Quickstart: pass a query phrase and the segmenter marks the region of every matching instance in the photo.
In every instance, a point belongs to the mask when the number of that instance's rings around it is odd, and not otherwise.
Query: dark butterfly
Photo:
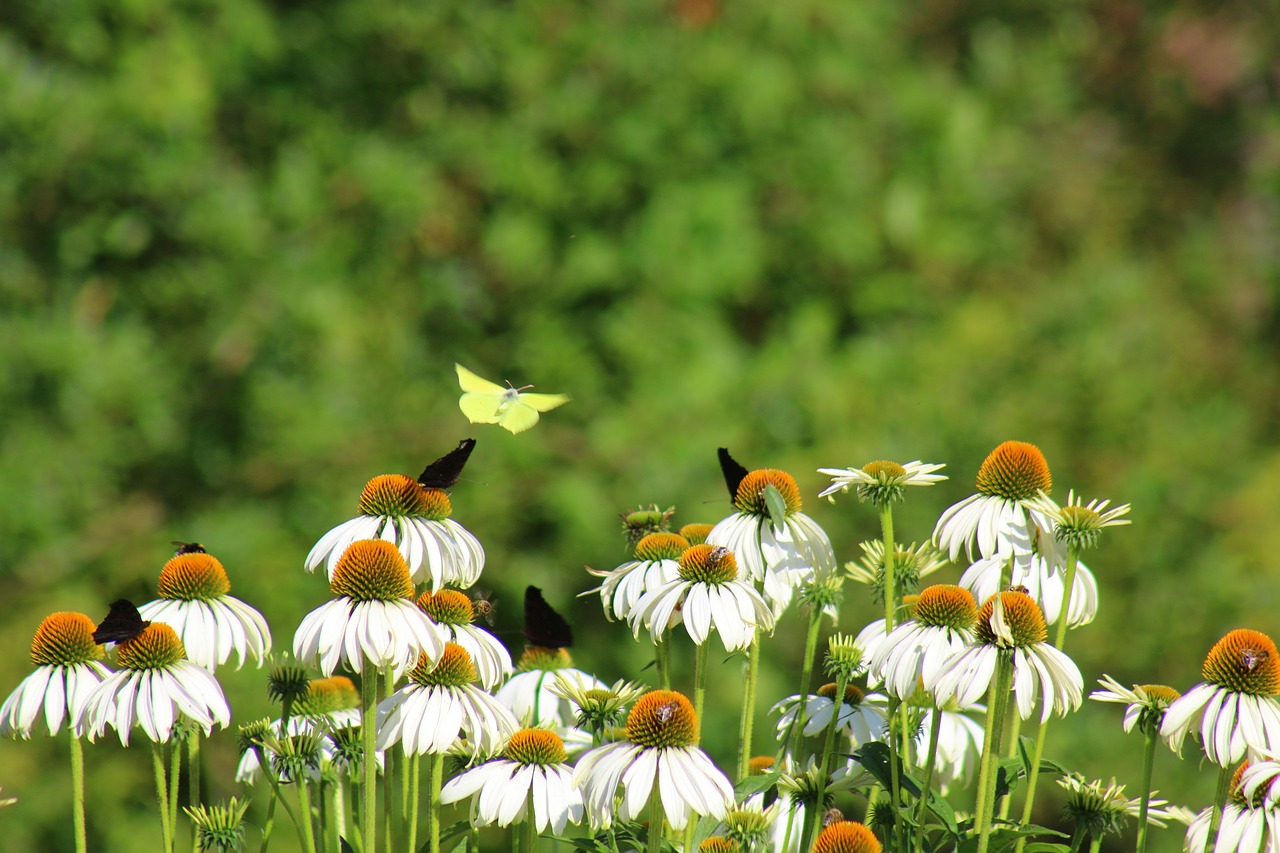
[[[95,643],[121,642],[139,636],[151,623],[142,619],[137,608],[128,599],[120,599],[111,603],[109,613],[98,625],[92,636]]]
[[[572,645],[572,631],[567,621],[545,601],[539,588],[529,585],[526,590],[524,604],[524,612],[525,624],[524,635],[531,644],[546,648],[566,648]]]
[[[175,540],[170,543],[178,547],[175,552],[175,556],[198,553],[208,553],[203,545],[197,542],[184,542]]]
[[[748,474],[748,470],[731,457],[727,449],[722,447],[718,449],[719,460],[725,482],[730,494],[730,500],[734,502],[737,498],[737,492],[739,485]]]
[[[457,483],[460,475],[476,443],[474,439],[468,438],[460,442],[458,447],[426,466],[417,481],[423,488],[446,489]]]

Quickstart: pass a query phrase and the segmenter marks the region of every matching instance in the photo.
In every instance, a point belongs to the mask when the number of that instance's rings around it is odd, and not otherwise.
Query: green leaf
[[[773,484],[768,484],[764,491],[765,502],[769,513],[771,524],[776,531],[785,528],[786,508],[786,503],[779,491]]]

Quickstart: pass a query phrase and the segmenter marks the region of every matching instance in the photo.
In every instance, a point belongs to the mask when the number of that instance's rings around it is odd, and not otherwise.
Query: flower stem
[[[706,692],[707,670],[707,641],[696,647],[695,658],[694,691],[694,704],[695,716],[698,726],[698,735],[700,736]]]
[[[822,610],[815,604],[811,608],[805,646],[799,693],[800,699],[796,715],[792,720],[786,734],[781,740],[776,759],[780,763],[793,736],[795,741],[791,748],[791,754],[797,762],[801,760],[800,752],[803,739],[803,732],[806,721],[807,703],[818,639]]]
[[[841,707],[848,682],[847,676],[842,669],[837,675],[836,690],[834,695],[835,703],[831,719],[828,725],[822,753],[818,765],[820,773],[816,795],[816,802],[811,822],[801,846],[801,850],[809,850],[814,839],[821,830],[824,813],[823,805],[826,795],[826,787],[831,771],[831,758],[834,752],[836,735],[838,728]]]
[[[296,786],[298,793],[301,829],[303,836],[303,850],[307,853],[316,853],[315,839],[310,791],[311,783],[306,779],[305,774],[296,780]]]
[[[646,848],[646,853],[661,853],[663,844],[663,822],[664,818],[659,788],[659,780],[655,777],[649,800],[649,809]]]
[[[361,717],[363,749],[362,764],[362,799],[361,830],[363,837],[363,852],[370,853],[377,850],[377,797],[376,774],[377,767],[376,752],[376,711],[378,687],[377,673],[366,661],[365,670],[361,682],[362,713]]]
[[[757,629],[748,650],[748,659],[739,732],[739,744],[737,774],[737,781],[742,782],[749,774],[749,762],[751,754],[751,742],[754,719],[754,708],[760,656],[759,633]]]
[[[905,723],[902,703],[894,701],[889,713],[887,737],[890,755],[889,754],[891,787],[890,792],[892,811],[895,817],[892,831],[895,842],[899,841],[899,837],[903,823],[900,816],[902,806],[900,768],[899,737],[900,722]],[[836,715],[832,722],[838,717],[838,713],[843,697],[842,693],[837,695]],[[904,848],[900,845],[894,844],[900,849]]]
[[[930,729],[930,738],[925,765],[925,776],[919,801],[917,807],[916,821],[917,825],[915,849],[924,851],[924,836],[927,807],[933,779],[936,758],[942,720],[942,709],[934,708],[932,712],[932,719]]]
[[[1232,769],[1228,766],[1221,768],[1204,853],[1215,853],[1216,845],[1223,813],[1229,792]]]
[[[76,853],[87,853],[85,806],[84,766],[83,746],[77,734],[73,730],[70,734],[71,748],[71,764],[73,795],[73,819]]]
[[[993,820],[998,766],[999,743],[1011,685],[1012,669],[1011,653],[1001,649],[997,656],[996,667],[989,692],[986,730],[978,786],[978,798],[975,814],[976,827],[979,833],[978,853],[987,853]]]
[[[177,817],[180,774],[181,766],[182,748],[180,744],[171,744],[169,748],[170,770],[168,779],[169,789],[168,799],[170,832],[174,844],[176,844]]]
[[[664,632],[661,639],[654,642],[655,662],[658,683],[660,688],[666,690],[670,690],[670,677],[668,651],[669,642],[666,638],[666,633]]]
[[[1146,740],[1144,754],[1140,803],[1140,810],[1138,818],[1136,853],[1145,853],[1148,827],[1148,816],[1155,749],[1159,738],[1158,727],[1154,726],[1144,726]]]
[[[409,804],[407,819],[407,839],[406,850],[416,851],[417,828],[419,817],[420,785],[420,756],[414,755],[407,758],[407,773]]]
[[[163,848],[166,853],[173,853],[173,832],[170,820],[168,784],[167,784],[164,752],[165,746],[156,742],[153,746],[153,762],[159,810],[161,815]]]
[[[1071,544],[1068,549],[1068,554],[1063,598],[1055,633],[1054,647],[1060,651],[1064,649],[1068,618],[1075,577],[1078,569],[1079,547]],[[1047,736],[1049,719],[1042,721],[1038,729],[1033,758],[1029,770],[1026,798],[1021,819],[1021,825],[1026,826],[1031,822],[1040,768]],[[1014,853],[1023,853],[1028,837],[1024,835],[1019,838]],[[1145,821],[1140,824],[1139,832],[1142,834]]]
[[[192,728],[187,743],[188,748],[187,757],[189,805],[194,808],[201,804],[201,764],[200,760],[201,744],[201,733],[198,728]]]
[[[898,597],[895,581],[894,564],[895,551],[892,506],[887,502],[880,507],[880,518],[882,530],[882,538],[884,546],[884,579],[885,629],[887,633],[893,629]]]
[[[535,812],[532,789],[526,796],[526,819],[522,826],[517,825],[513,834],[513,853],[533,853],[536,834],[534,819]]]
[[[440,849],[441,826],[440,811],[440,795],[442,786],[443,768],[445,756],[442,752],[431,756],[428,766],[428,829],[429,849],[430,853],[439,853]]]

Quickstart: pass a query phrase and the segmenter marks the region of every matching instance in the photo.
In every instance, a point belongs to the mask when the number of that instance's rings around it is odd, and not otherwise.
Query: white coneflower
[[[966,569],[958,584],[969,589],[977,600],[985,600],[1000,589],[1004,569],[1010,566],[1009,586],[1025,588],[1027,592],[1041,607],[1049,624],[1056,624],[1060,619],[1065,591],[1065,575],[1059,566],[1035,553],[1018,553],[1005,556],[998,555],[977,560]],[[1097,613],[1099,593],[1095,576],[1083,562],[1078,562],[1068,609],[1067,625],[1074,628],[1092,622]]]
[[[1042,701],[1041,723],[1055,712],[1063,715],[1081,704],[1083,683],[1080,671],[1067,655],[1046,642],[1048,628],[1038,605],[1025,593],[1008,591],[988,599],[979,611],[975,633],[976,644],[946,661],[932,681],[926,680],[924,685],[940,707],[953,702],[960,707],[968,707],[980,700],[987,691],[995,673],[998,654],[1011,653],[1013,668],[1013,687],[1019,714],[1023,719],[1031,717],[1038,698]]]
[[[1006,441],[990,453],[980,467],[976,482],[977,492],[944,511],[935,528],[933,538],[936,544],[954,560],[963,546],[972,560],[972,551],[975,540],[981,557],[1033,552],[1052,524],[1039,510],[1031,507],[1031,502],[1050,492],[1052,485],[1050,470],[1042,453],[1035,445],[1018,441]]]
[[[44,617],[32,640],[30,655],[36,669],[21,682],[0,707],[0,736],[28,738],[42,716],[50,736],[58,735],[65,718],[76,737],[83,734],[81,715],[89,694],[111,673],[100,661],[103,655],[103,647],[92,640],[96,625],[88,615],[75,612],[57,612]]]
[[[305,568],[311,572],[324,563],[331,580],[343,552],[354,542],[369,539],[380,539],[394,543],[403,555],[415,583],[426,582],[434,592],[446,584],[465,589],[474,584],[483,569],[485,554],[477,538],[451,518],[452,508],[449,496],[441,489],[424,487],[408,476],[396,474],[376,476],[365,485],[358,503],[360,515],[328,531],[311,550],[305,561]]]
[[[714,628],[727,651],[742,650],[752,643],[758,630],[772,632],[775,618],[768,605],[750,583],[739,579],[739,569],[734,555],[725,547],[706,543],[688,548],[679,558],[677,578],[645,593],[628,615],[635,635],[643,628],[648,628],[655,643],[660,642],[667,630],[676,622],[683,623],[695,645],[703,645]]]
[[[1273,793],[1280,781],[1280,767],[1273,761],[1261,761],[1255,764],[1245,761],[1237,767],[1228,784],[1228,797],[1222,811],[1214,849],[1220,851],[1245,851],[1261,853],[1280,853],[1280,815]],[[1204,853],[1208,847],[1212,817],[1216,809],[1212,807],[1200,812],[1188,826],[1183,849],[1189,853]]]
[[[678,558],[691,545],[683,536],[666,532],[646,534],[636,545],[633,559],[608,572],[587,568],[588,573],[604,580],[600,587],[584,592],[582,596],[598,592],[608,620],[625,620],[645,593],[677,578],[679,574]]]
[[[178,634],[191,661],[213,672],[229,659],[234,649],[238,657],[238,669],[247,657],[254,657],[260,666],[271,647],[271,635],[266,620],[258,611],[239,599],[229,595],[230,583],[224,568],[216,558],[204,551],[180,552],[169,560],[162,569],[157,586],[158,599],[138,607],[142,618],[171,625]]]
[[[584,678],[582,673],[572,669],[555,671],[549,685],[549,691],[556,696],[569,702],[577,709],[576,722],[578,727],[587,731],[600,732],[617,726],[621,723],[625,710],[647,691],[648,687],[621,679],[606,687],[599,687],[600,682],[592,677]]]
[[[1124,732],[1132,732],[1136,725],[1142,732],[1159,731],[1167,709],[1180,695],[1174,688],[1163,685],[1135,685],[1131,688],[1125,688],[1110,676],[1105,675],[1097,682],[1106,689],[1092,692],[1089,697],[1097,701],[1128,705],[1123,720]]]
[[[960,586],[940,584],[931,586],[922,591],[914,604],[913,617],[897,626],[877,645],[869,663],[869,676],[883,683],[887,692],[896,698],[905,699],[914,694],[920,679],[932,684],[944,662],[965,649],[972,640],[978,610],[972,594]]]
[[[837,730],[846,734],[851,740],[853,746],[882,739],[887,729],[887,698],[880,694],[866,692],[854,685],[846,685],[844,697],[839,704]],[[824,735],[833,715],[837,713],[835,695],[838,684],[828,683],[805,697],[805,725],[802,734],[809,737]],[[777,702],[770,708],[770,713],[780,713],[776,731],[778,740],[784,740],[790,732],[800,705],[800,695],[793,695]]]
[[[94,688],[85,701],[80,721],[90,740],[95,740],[109,725],[116,730],[122,744],[127,746],[134,726],[140,726],[154,743],[168,742],[179,716],[189,720],[208,735],[215,724],[223,728],[230,723],[230,711],[222,690],[214,676],[203,668],[185,659],[183,644],[171,626],[153,622],[134,637],[121,642],[116,646],[115,660],[120,669],[110,675]]]
[[[448,641],[457,643],[469,653],[477,669],[480,684],[487,690],[493,690],[515,671],[510,655],[503,644],[489,632],[474,625],[476,610],[473,601],[465,594],[456,590],[444,590],[434,593],[428,590],[418,597],[417,604],[433,621],[448,634]]]
[[[410,666],[416,665],[421,654],[435,661],[443,652],[446,633],[415,605],[413,597],[415,591],[404,559],[392,543],[382,540],[361,540],[351,544],[338,562],[331,580],[331,590],[337,597],[306,616],[295,633],[292,651],[298,660],[318,667],[324,675],[331,675],[341,662],[357,673],[363,672],[367,661],[376,670],[390,669],[397,679]]]
[[[589,821],[595,828],[609,828],[616,814],[631,822],[640,816],[652,797],[658,797],[661,810],[674,830],[683,830],[692,813],[722,819],[734,801],[732,784],[697,745],[699,724],[691,702],[676,691],[654,690],[641,697],[629,712],[624,739],[589,751],[578,761],[573,782],[582,791]],[[620,803],[615,795],[620,785],[624,791]]]
[[[567,649],[553,649],[531,645],[526,648],[516,665],[517,672],[495,693],[495,698],[511,709],[523,726],[555,729],[569,745],[571,741],[580,742],[581,738],[561,727],[574,727],[578,706],[552,689],[558,677],[569,678],[581,685],[592,685],[592,689],[609,689],[607,685],[594,676],[572,667],[572,659]]]
[[[894,549],[894,572],[898,588],[907,591],[915,589],[920,580],[950,565],[950,560],[929,542],[908,544],[896,543]],[[845,574],[856,582],[874,586],[876,599],[882,602],[885,576],[885,547],[882,539],[860,542],[863,555],[857,562],[851,561],[844,565]]]
[[[1130,520],[1123,517],[1131,510],[1128,503],[1109,508],[1110,501],[1095,499],[1086,504],[1071,489],[1066,503],[1060,506],[1044,492],[1026,503],[1028,508],[1041,514],[1053,523],[1052,533],[1057,541],[1080,550],[1086,550],[1095,546],[1104,528],[1131,524]]]
[[[306,690],[292,702],[292,713],[286,726],[280,718],[268,724],[269,730],[278,739],[307,734],[324,736],[320,746],[320,762],[311,778],[318,778],[320,769],[334,758],[335,748],[330,736],[336,730],[358,726],[361,720],[359,691],[351,680],[343,675],[309,680]],[[260,767],[257,750],[247,747],[242,753],[235,777],[236,781],[251,783],[256,780]]]
[[[439,754],[449,751],[464,737],[468,753],[474,756],[490,755],[499,750],[503,742],[519,728],[519,723],[508,708],[496,699],[470,684],[478,678],[475,666],[466,650],[454,643],[448,643],[437,662],[424,655],[409,673],[409,683],[394,692],[379,704],[377,710],[377,748],[382,750],[400,742],[406,755]]]
[[[503,827],[527,820],[529,807],[532,802],[534,827],[539,834],[550,827],[557,836],[562,834],[567,823],[580,824],[583,814],[582,796],[573,783],[573,769],[569,766],[563,740],[548,730],[525,728],[511,735],[501,757],[473,767],[451,780],[441,791],[440,802],[449,804],[472,796],[471,821],[473,825],[496,824]]]
[[[1206,756],[1221,767],[1228,767],[1244,757],[1248,748],[1260,753],[1280,751],[1280,703],[1275,696],[1280,690],[1280,654],[1271,638],[1259,631],[1239,629],[1230,632],[1215,644],[1206,657],[1202,669],[1203,681],[1168,705],[1160,731],[1175,751],[1179,751],[1187,732],[1198,726]]]
[[[1124,795],[1124,785],[1117,784],[1113,778],[1105,787],[1101,780],[1088,781],[1076,774],[1069,774],[1058,780],[1065,793],[1064,814],[1071,823],[1082,828],[1096,839],[1108,834],[1121,834],[1128,817],[1140,817],[1142,805],[1141,798],[1130,799]],[[1168,801],[1156,798],[1148,800],[1146,821],[1155,826],[1163,828],[1172,815],[1165,807]]]
[[[860,468],[821,468],[816,470],[831,477],[833,483],[820,493],[818,497],[827,497],[833,501],[835,492],[846,492],[851,488],[856,488],[859,500],[871,502],[879,506],[903,499],[906,486],[930,486],[948,477],[934,473],[946,465],[927,463],[916,460],[904,464],[888,461],[874,461]]]
[[[786,472],[767,468],[748,472],[734,461],[722,447],[720,453],[721,463],[736,513],[717,523],[707,537],[706,544],[725,546],[736,555],[746,579],[763,585],[764,595],[776,617],[789,605],[796,586],[806,580],[822,581],[836,569],[836,563],[831,542],[820,526],[801,511],[801,495],[795,480]],[[770,493],[780,496],[781,518],[774,519],[779,507],[770,507]]]

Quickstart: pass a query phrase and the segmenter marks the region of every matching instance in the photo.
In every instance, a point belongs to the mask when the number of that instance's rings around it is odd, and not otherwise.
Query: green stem
[[[975,811],[976,826],[979,833],[978,853],[987,853],[990,833],[992,828],[998,767],[999,744],[1005,711],[1009,696],[1012,673],[1011,653],[1004,650],[999,650],[988,698],[987,724],[978,786],[978,802]]]
[[[1086,832],[1083,825],[1080,825],[1075,828],[1071,841],[1070,848],[1070,853],[1078,853],[1082,845]]]
[[[361,830],[363,837],[363,852],[374,853],[377,849],[376,724],[376,713],[378,686],[377,672],[366,662],[361,684],[362,712],[361,718],[363,747],[362,766],[362,801]]]
[[[1136,853],[1145,853],[1148,828],[1148,816],[1155,749],[1159,738],[1157,726],[1144,726],[1146,740],[1144,754],[1140,803],[1140,811],[1138,819]]]
[[[813,814],[801,846],[801,850],[809,850],[814,840],[821,829],[824,812],[823,804],[825,800],[827,782],[831,772],[831,758],[834,752],[835,742],[839,719],[839,712],[848,682],[847,676],[842,672],[837,677],[834,707],[832,717],[827,727],[825,740],[819,764],[820,774],[816,796],[816,803]]]
[[[696,647],[695,656],[694,691],[694,703],[695,717],[700,731],[703,718],[703,710],[705,702],[707,674],[707,647],[711,637],[706,637],[707,641]]]
[[[440,794],[442,785],[444,754],[432,754],[428,767],[428,786],[429,790],[428,811],[428,833],[430,853],[439,853],[440,849],[441,824],[440,815]]]
[[[407,774],[409,803],[407,822],[407,832],[408,842],[405,850],[416,851],[417,828],[419,819],[420,767],[420,756],[414,755],[408,758]]]
[[[659,640],[655,641],[654,646],[658,685],[660,689],[670,690],[670,664],[668,656],[669,641],[665,631]]]
[[[892,833],[896,842],[903,822],[900,817],[902,803],[901,790],[899,740],[898,733],[900,728],[899,723],[903,715],[901,703],[895,700],[890,710],[888,724],[887,739],[890,753],[889,757],[891,785],[890,793],[892,812],[895,817]],[[842,701],[844,695],[838,694],[838,701]],[[897,847],[902,850],[902,845]]]
[[[174,843],[176,844],[178,801],[179,786],[182,752],[181,744],[171,744],[169,749],[170,771],[168,782],[169,786],[168,804],[169,808],[169,824]]]
[[[1055,633],[1054,647],[1060,651],[1064,649],[1068,620],[1069,609],[1079,560],[1079,548],[1073,545],[1068,548],[1067,564],[1065,573],[1063,598]],[[1026,798],[1021,819],[1021,826],[1029,825],[1032,817],[1041,763],[1047,736],[1049,720],[1043,720],[1038,730],[1033,759],[1029,769]],[[1022,853],[1027,843],[1027,835],[1019,838],[1014,853]],[[1145,819],[1140,825],[1139,834],[1143,833]]]
[[[754,709],[756,686],[758,675],[760,655],[759,634],[757,629],[748,650],[747,671],[744,686],[743,702],[740,721],[737,778],[739,783],[749,775],[749,762],[751,755],[751,742],[754,719]]]
[[[1016,705],[1010,704],[1007,709],[1004,722],[1005,726],[1002,736],[1001,750],[1008,758],[1017,758],[1020,753],[1020,739],[1023,720],[1017,712]],[[1007,819],[1012,800],[1011,793],[1006,793],[1000,800],[998,808],[998,814],[1001,819]]]
[[[173,833],[170,821],[169,800],[169,788],[166,780],[165,757],[163,753],[165,746],[156,742],[153,746],[153,762],[159,809],[161,813],[163,849],[168,853],[173,853]]]
[[[268,761],[265,748],[255,744],[254,748],[259,760],[260,770],[270,786],[273,796],[268,807],[267,823],[264,827],[263,842],[261,850],[265,852],[270,835],[274,817],[274,805],[278,802],[285,810],[299,835],[300,842],[302,838],[302,829],[297,816],[280,789],[278,782],[275,777],[274,769]]]
[[[892,508],[890,503],[885,503],[880,509],[880,518],[882,530],[882,538],[884,546],[884,580],[885,626],[886,634],[893,629],[898,599],[898,593],[895,582],[895,550]]]
[[[262,838],[258,853],[267,853],[269,842],[274,824],[274,813],[277,801],[277,796],[273,795],[268,801],[267,810],[263,824],[262,831]],[[262,761],[262,752],[258,749],[259,760]],[[269,771],[263,770],[264,774]]]
[[[1102,839],[1102,835],[1091,835],[1090,846],[1090,853],[1099,853],[1101,847]]]
[[[917,807],[916,850],[924,851],[924,836],[927,807],[933,779],[942,719],[942,709],[934,708],[932,712],[932,717],[930,729],[930,739],[925,766],[925,776],[921,794]]]
[[[646,853],[661,853],[662,847],[664,814],[662,808],[658,779],[655,777],[649,800],[649,814],[646,845]]]
[[[305,774],[301,774],[294,782],[298,792],[300,818],[303,838],[303,850],[307,853],[316,853],[315,839],[310,791],[310,782],[305,778]]]
[[[533,853],[536,834],[534,819],[534,808],[532,791],[526,796],[526,819],[522,825],[517,825],[513,834],[513,850],[517,853]]]
[[[71,748],[71,764],[73,795],[73,821],[76,853],[87,853],[85,805],[84,764],[83,746],[77,734],[73,730],[70,734]]]
[[[201,804],[201,783],[202,779],[200,758],[201,746],[201,733],[197,727],[191,731],[187,744],[188,748],[187,757],[189,797],[189,805],[194,808]]]
[[[1220,771],[1219,779],[1204,853],[1215,853],[1216,845],[1223,812],[1228,796],[1232,771],[1231,767],[1223,767]]]
[[[786,734],[781,740],[776,758],[779,765],[790,741],[794,735],[791,754],[797,762],[802,761],[801,748],[807,711],[807,701],[816,652],[822,613],[821,608],[815,605],[811,609],[806,639],[799,692],[800,702]]]

